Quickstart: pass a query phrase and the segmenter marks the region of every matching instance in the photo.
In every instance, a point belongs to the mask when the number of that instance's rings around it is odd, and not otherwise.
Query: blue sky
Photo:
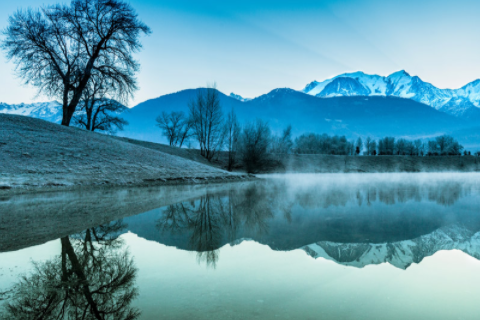
[[[451,1],[439,0],[404,0],[400,1],[376,0],[289,1],[249,0],[237,1],[131,0],[131,4],[137,11],[141,19],[151,27],[153,34],[143,39],[144,49],[136,56],[142,65],[138,77],[140,88],[130,106],[145,100],[188,88],[200,87],[212,82],[224,93],[234,92],[245,97],[254,97],[279,87],[301,89],[312,80],[322,80],[344,72],[361,71],[386,75],[402,69],[442,88],[457,88],[480,77],[480,1],[464,0]],[[0,101],[10,103],[45,101],[47,97],[35,97],[35,89],[23,86],[20,79],[15,77],[12,63],[7,63],[3,52],[0,56]],[[58,2],[46,0],[0,1],[0,28],[5,28],[9,15],[18,8],[37,7]]]

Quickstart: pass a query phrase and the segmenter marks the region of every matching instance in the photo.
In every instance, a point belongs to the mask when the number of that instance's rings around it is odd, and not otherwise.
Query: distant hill
[[[381,96],[365,97],[354,96],[346,97],[318,98],[292,89],[276,89],[267,94],[244,102],[220,93],[221,104],[226,113],[233,107],[242,123],[260,118],[268,121],[273,131],[279,132],[288,125],[292,124],[294,135],[310,132],[345,135],[350,138],[361,136],[381,137],[387,135],[412,138],[434,136],[465,128],[469,126],[466,121],[436,110],[424,104],[408,99]],[[146,101],[131,109],[124,116],[130,124],[124,132],[118,134],[131,138],[155,142],[164,142],[160,129],[155,126],[155,118],[163,111],[183,111],[188,114],[188,103],[202,88],[182,91]]]

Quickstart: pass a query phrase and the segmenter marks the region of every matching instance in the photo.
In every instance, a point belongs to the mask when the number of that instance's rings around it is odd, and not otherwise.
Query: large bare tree
[[[196,99],[190,102],[189,108],[193,134],[196,138],[199,144],[202,156],[204,156],[209,162],[220,151],[223,145],[225,134],[224,118],[220,101],[219,93],[216,89],[215,85],[214,85],[198,91]]]
[[[9,25],[3,32],[5,37],[1,46],[6,51],[7,57],[15,62],[18,74],[26,83],[37,87],[39,92],[62,101],[63,107],[62,125],[68,126],[92,74],[98,73],[115,81],[125,96],[131,96],[137,88],[135,74],[139,68],[139,64],[131,54],[141,49],[140,35],[150,33],[150,29],[138,19],[136,12],[129,4],[120,0],[73,0],[70,5],[56,5],[43,7],[37,10],[31,9],[18,11],[9,18]]]

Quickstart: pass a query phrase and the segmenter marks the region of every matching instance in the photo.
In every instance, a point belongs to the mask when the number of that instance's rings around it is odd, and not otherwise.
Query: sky
[[[142,66],[138,76],[139,89],[130,103],[130,107],[148,99],[190,88],[202,87],[215,82],[219,90],[227,94],[233,92],[244,97],[256,97],[277,88],[287,87],[300,90],[313,80],[321,81],[341,73],[359,71],[371,74],[388,75],[401,69],[441,88],[458,88],[480,77],[480,1],[476,0],[338,0],[294,1],[248,0],[236,1],[214,0],[130,0],[130,4],[135,8],[139,16],[153,31],[149,36],[142,37],[143,50],[135,56]],[[49,97],[37,96],[35,88],[23,85],[22,80],[16,77],[13,63],[6,60],[4,52],[0,52],[0,102],[15,103],[53,100]],[[20,8],[33,8],[60,2],[47,0],[0,1],[0,28],[5,29],[10,15]]]

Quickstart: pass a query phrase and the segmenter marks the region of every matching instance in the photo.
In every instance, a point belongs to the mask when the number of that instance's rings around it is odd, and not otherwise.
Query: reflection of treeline
[[[431,185],[397,184],[391,185],[384,183],[374,186],[359,186],[350,188],[343,186],[330,186],[327,190],[321,186],[315,187],[299,192],[291,191],[295,196],[291,201],[300,205],[305,208],[315,209],[320,208],[327,208],[333,206],[347,206],[353,203],[357,206],[369,206],[375,203],[381,203],[389,205],[411,201],[417,201],[428,200],[444,206],[451,206],[469,191],[462,184],[458,183]]]
[[[135,281],[137,270],[118,235],[125,229],[125,225],[120,220],[106,225],[88,229],[79,234],[61,238],[61,250],[59,255],[45,262],[34,262],[33,272],[27,275],[21,276],[20,280],[8,291],[3,311],[0,315],[0,319],[63,319],[130,320],[137,319],[140,314],[139,310],[130,306],[132,302],[138,295]]]

